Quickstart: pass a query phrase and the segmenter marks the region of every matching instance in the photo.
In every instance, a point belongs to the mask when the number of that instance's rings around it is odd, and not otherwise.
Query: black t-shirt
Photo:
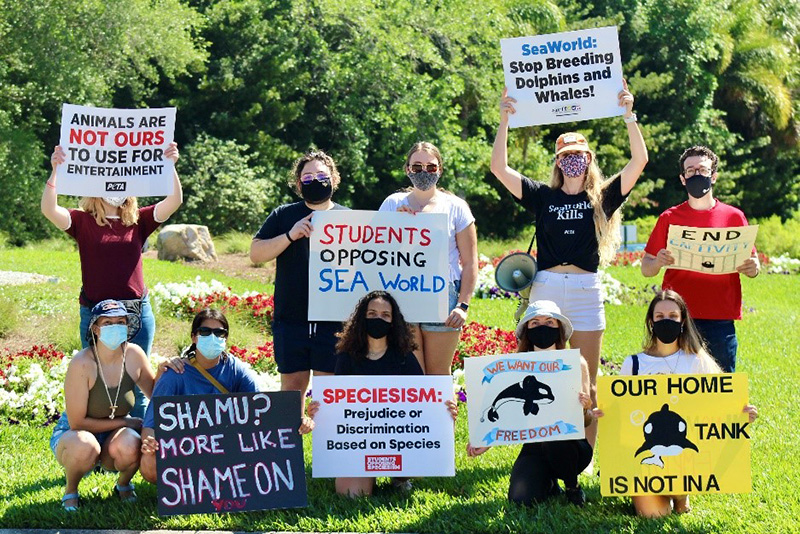
[[[425,375],[416,358],[412,352],[402,355],[392,348],[388,348],[382,357],[376,360],[361,359],[357,360],[349,354],[342,353],[338,354],[335,369],[335,375],[373,376],[378,375]]]
[[[571,264],[590,272],[596,272],[599,266],[599,255],[593,215],[593,208],[585,191],[571,196],[560,189],[553,190],[547,184],[522,177],[522,198],[515,200],[534,215],[536,224],[537,258],[538,269],[543,270],[559,265]],[[602,191],[603,212],[610,218],[628,197],[621,192],[621,178],[618,174]]]
[[[308,322],[308,299],[309,243],[308,238],[300,238],[288,246],[276,259],[276,272],[274,298],[274,319],[283,321],[300,322]],[[279,206],[268,217],[254,238],[261,240],[271,239],[284,234],[292,228],[294,224],[314,211],[302,201],[295,203]],[[348,209],[338,204],[334,203],[332,209]]]

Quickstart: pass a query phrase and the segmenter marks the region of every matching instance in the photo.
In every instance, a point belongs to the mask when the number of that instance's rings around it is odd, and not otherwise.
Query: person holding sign
[[[57,204],[57,169],[67,160],[61,146],[56,146],[51,158],[52,172],[44,187],[41,203],[42,212],[48,220],[74,238],[78,244],[81,266],[82,288],[79,296],[80,310],[80,336],[84,350],[88,345],[88,333],[92,307],[98,302],[111,298],[121,301],[133,315],[132,319],[138,325],[131,342],[141,347],[149,357],[155,332],[155,320],[143,276],[142,263],[142,250],[149,236],[181,206],[183,198],[181,184],[177,172],[173,172],[173,192],[155,205],[138,208],[136,197],[83,197],[80,202],[80,209],[67,209]],[[131,413],[140,418],[144,413],[146,402],[144,396],[136,389],[136,405]],[[179,157],[177,144],[172,142],[163,155],[175,163]]]
[[[336,347],[338,353],[335,375],[378,375],[401,376],[425,374],[412,351],[415,347],[412,331],[404,319],[396,300],[386,291],[373,291],[361,298],[349,320],[345,324]],[[353,496],[371,495],[375,485],[375,477],[338,477],[335,482],[337,494]],[[458,414],[458,406],[451,398],[444,402],[455,420]],[[395,478],[392,484],[401,489],[410,489],[410,480]],[[315,402],[313,408],[309,407],[309,413],[319,405]]]
[[[683,298],[673,290],[662,290],[655,295],[648,308],[645,320],[646,333],[644,350],[638,354],[627,357],[622,364],[620,375],[684,374],[701,374],[720,373],[721,369],[717,363],[707,352],[702,338],[696,327]],[[643,495],[631,497],[637,514],[646,517],[659,517],[668,515],[672,512],[683,513],[690,511],[688,495]],[[755,406],[747,404],[742,411],[748,413],[750,423],[754,421],[758,415]],[[601,417],[605,414],[597,408],[594,412],[595,417]]]
[[[255,373],[251,368],[226,351],[227,341],[229,334],[229,325],[226,316],[216,309],[208,308],[199,312],[192,321],[191,336],[192,344],[184,351],[182,360],[178,360],[161,374],[155,386],[152,397],[178,395],[189,395],[246,392],[255,392],[259,390]],[[155,484],[157,477],[155,452],[158,448],[154,430],[154,411],[151,403],[148,407],[143,423],[141,452],[143,453],[140,468],[143,479]]]
[[[623,90],[618,93],[618,105],[625,108],[623,119],[630,143],[631,160],[616,176],[605,181],[585,137],[578,133],[565,133],[557,138],[555,160],[549,185],[525,177],[508,165],[507,146],[509,116],[515,113],[514,100],[504,91],[500,103],[500,124],[493,148],[491,170],[517,201],[535,216],[538,270],[533,284],[529,300],[547,299],[556,302],[573,324],[575,329],[569,346],[580,349],[589,366],[591,381],[595,385],[605,325],[605,316],[597,271],[600,264],[606,264],[614,258],[620,241],[620,208],[637,181],[648,161],[648,153],[633,110],[634,99],[623,80]],[[596,438],[596,425],[586,430],[592,444]]]
[[[568,501],[580,507],[585,503],[585,495],[578,482],[578,476],[591,461],[593,454],[592,445],[585,439],[527,443],[522,446],[520,453],[512,468],[508,495],[510,501],[527,506],[561,493],[558,480],[564,481]],[[518,352],[557,350],[564,349],[573,332],[573,325],[553,301],[541,300],[532,302],[519,322],[516,329]],[[584,411],[584,427],[593,424],[592,401],[593,385],[590,380],[589,367],[585,359],[581,357],[582,384],[578,399]],[[490,447],[475,447],[467,443],[467,454],[472,457],[484,454]]]
[[[336,335],[342,325],[338,322],[308,322],[309,286],[308,282],[309,256],[309,237],[312,231],[311,218],[314,212],[345,208],[330,199],[339,185],[340,177],[334,160],[323,151],[311,150],[295,162],[292,172],[292,184],[303,201],[279,206],[270,214],[252,241],[250,253],[251,262],[261,263],[276,259],[273,332],[275,355],[283,391],[300,390],[304,399],[309,382],[311,370],[316,374],[328,375],[334,372]]]
[[[642,274],[646,277],[656,276],[662,267],[666,267],[662,288],[675,290],[685,298],[700,333],[708,343],[711,354],[725,372],[734,372],[738,345],[734,321],[741,319],[742,300],[740,274],[753,278],[759,274],[760,267],[755,247],[750,258],[736,268],[739,273],[715,275],[688,270],[668,269],[676,261],[671,252],[666,249],[670,224],[702,228],[721,228],[747,226],[748,222],[743,212],[732,206],[723,203],[713,197],[713,186],[717,180],[718,156],[706,146],[693,146],[684,151],[679,160],[680,173],[678,177],[687,190],[688,200],[663,212],[660,216],[648,240],[641,266]]]
[[[460,335],[461,328],[465,323],[478,272],[477,239],[474,217],[465,201],[458,197],[435,187],[443,173],[443,159],[437,147],[427,141],[413,144],[407,155],[404,170],[412,184],[411,190],[391,194],[381,205],[378,211],[399,211],[409,213],[444,213],[448,215],[449,257],[449,314],[444,323],[420,323],[421,334],[415,329],[416,343],[421,353],[423,370],[429,375],[447,375],[451,373],[452,361]]]
[[[108,470],[119,472],[114,491],[123,502],[134,502],[136,496],[131,480],[139,466],[140,431],[143,420],[130,414],[135,402],[133,390],[136,384],[149,397],[153,389],[154,376],[145,353],[138,345],[128,342],[130,315],[122,303],[112,300],[105,300],[92,307],[88,328],[88,347],[77,353],[69,363],[64,386],[66,408],[53,430],[50,447],[59,463],[64,467],[66,474],[66,491],[61,503],[66,511],[77,511],[79,504],[78,486],[82,477],[98,463]]]

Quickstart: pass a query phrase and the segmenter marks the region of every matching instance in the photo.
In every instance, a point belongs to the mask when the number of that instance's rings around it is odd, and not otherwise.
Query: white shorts
[[[538,271],[534,279],[529,300],[532,302],[536,300],[549,300],[554,302],[560,307],[562,314],[569,318],[575,331],[600,331],[605,330],[605,314],[601,294],[599,275],[595,273],[576,274],[570,273],[556,273],[548,271]]]

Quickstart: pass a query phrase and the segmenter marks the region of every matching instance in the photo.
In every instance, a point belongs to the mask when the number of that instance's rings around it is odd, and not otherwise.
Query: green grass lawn
[[[297,510],[162,518],[156,512],[155,488],[136,477],[140,499],[136,505],[121,505],[111,493],[114,476],[92,474],[80,484],[84,503],[78,514],[67,515],[58,507],[64,484],[63,473],[48,449],[50,428],[1,425],[0,435],[0,528],[83,528],[328,531],[481,532],[798,532],[796,518],[800,516],[800,471],[795,464],[799,441],[800,413],[794,401],[800,377],[799,276],[762,275],[754,280],[744,279],[745,316],[737,326],[739,337],[739,370],[749,374],[751,402],[759,407],[760,418],[752,427],[753,493],[744,495],[713,495],[692,497],[693,511],[686,516],[644,521],[633,516],[629,499],[601,498],[597,477],[580,477],[589,502],[583,510],[570,506],[563,497],[529,509],[507,503],[508,473],[519,448],[499,447],[476,459],[468,459],[463,451],[467,438],[466,410],[461,410],[456,431],[456,477],[418,479],[411,494],[394,494],[383,480],[375,497],[355,500],[335,496],[332,480],[310,478],[310,439],[306,440],[309,507]],[[77,294],[80,283],[77,253],[0,249],[0,269],[35,272],[59,277],[57,283],[0,288],[0,298],[10,301],[20,316],[16,329],[30,330],[39,343],[55,342],[64,350],[77,346]],[[632,304],[606,307],[608,323],[603,352],[604,357],[617,362],[640,349],[643,330],[645,287],[660,280],[642,278],[637,267],[610,268],[608,272],[643,296]],[[144,267],[147,283],[218,278],[238,292],[253,289],[271,291],[258,283],[229,278],[186,265],[147,260]],[[510,330],[516,303],[508,300],[476,300],[470,310],[470,319]],[[158,336],[171,338],[157,347],[177,347],[186,337],[189,323],[158,316]],[[236,327],[244,341],[259,334],[245,324]]]

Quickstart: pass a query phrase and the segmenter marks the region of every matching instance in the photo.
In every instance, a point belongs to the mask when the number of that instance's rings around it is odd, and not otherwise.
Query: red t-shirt
[[[686,270],[666,269],[662,285],[663,289],[671,289],[679,293],[685,300],[692,317],[696,319],[727,320],[741,319],[741,285],[738,273],[715,275]],[[656,256],[661,249],[666,248],[670,224],[703,228],[735,227],[748,225],[747,219],[741,210],[716,200],[715,206],[709,210],[696,210],[690,207],[688,201],[668,209],[661,214],[645,248],[646,253]]]
[[[109,219],[111,226],[99,226],[92,215],[80,210],[69,209],[72,225],[65,231],[74,238],[78,244],[81,267],[83,289],[80,301],[82,305],[90,306],[105,299],[140,299],[146,292],[142,268],[142,249],[147,238],[159,225],[154,216],[155,205],[139,208],[139,222],[131,226],[124,226],[120,219]]]

